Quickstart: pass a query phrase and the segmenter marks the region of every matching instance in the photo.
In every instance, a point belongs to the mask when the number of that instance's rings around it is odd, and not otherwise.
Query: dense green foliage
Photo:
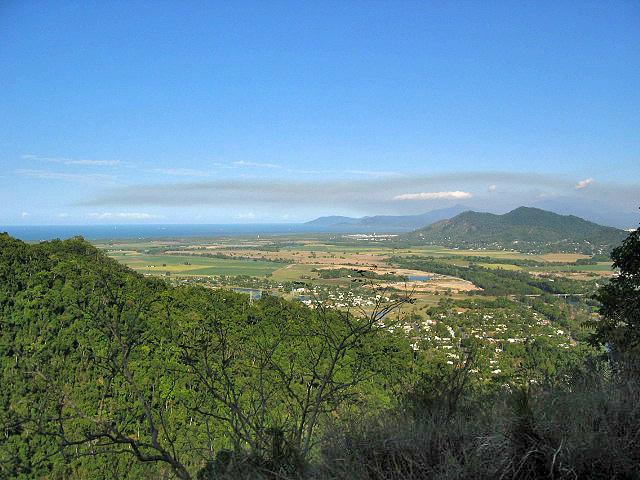
[[[640,426],[638,371],[627,369],[638,354],[639,264],[640,242],[636,231],[612,254],[620,275],[600,289],[602,321],[596,323],[596,348],[606,342],[618,356],[615,367],[595,349],[582,342],[592,311],[585,296],[572,303],[553,295],[591,291],[593,284],[477,266],[460,267],[427,256],[393,259],[404,267],[469,279],[484,289],[481,295],[463,301],[447,297],[410,319],[381,321],[406,299],[399,299],[363,318],[317,305],[316,309],[270,296],[251,303],[247,295],[196,286],[172,286],[164,281],[140,275],[112,260],[80,238],[30,245],[0,234],[0,383],[0,478],[105,479],[173,478],[208,480],[218,478],[453,479],[638,478]]]
[[[197,287],[170,287],[166,283],[139,275],[111,260],[81,239],[27,245],[2,234],[0,238],[1,385],[8,386],[0,391],[1,418],[4,434],[0,442],[0,476],[14,478],[137,478],[172,474],[185,479],[214,461],[223,449],[246,452],[259,463],[279,462],[272,452],[276,445],[296,453],[300,462],[309,454],[328,414],[361,405],[384,405],[388,401],[411,359],[408,343],[373,323],[334,311],[313,311],[299,304],[272,297],[250,304],[246,295]],[[125,452],[114,462],[108,459],[117,452]]]
[[[571,215],[565,216],[534,208],[521,207],[503,215],[498,215],[468,211],[405,235],[401,236],[401,240],[419,244],[430,244],[463,248],[511,249],[524,252],[540,253],[545,252],[578,252],[593,255],[609,251],[623,240],[627,234],[622,230],[599,225]]]
[[[600,310],[602,319],[597,324],[597,329],[594,338],[597,342],[606,343],[617,356],[636,358],[640,352],[640,230],[634,230],[621,245],[612,252],[613,265],[619,270],[619,275],[614,278],[599,291],[597,298],[602,306]]]
[[[443,260],[452,260],[456,262],[479,263],[485,263],[501,265],[513,265],[523,267],[540,267],[547,266],[552,262],[547,262],[539,260],[530,259],[499,258],[495,257],[474,255],[475,256],[465,255],[441,255],[436,258]],[[565,265],[565,263],[555,262],[554,265]]]

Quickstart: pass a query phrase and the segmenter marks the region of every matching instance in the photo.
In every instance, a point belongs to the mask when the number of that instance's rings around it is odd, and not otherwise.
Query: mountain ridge
[[[606,253],[625,239],[628,232],[616,228],[600,225],[573,215],[562,215],[537,208],[522,206],[501,215],[483,212],[465,211],[452,218],[439,221],[401,236],[401,240],[423,244],[435,244],[451,247],[509,249],[531,253],[556,252],[573,252],[591,254]]]
[[[374,226],[401,228],[399,227],[412,228],[418,228],[426,226],[438,221],[446,219],[468,210],[470,208],[462,205],[456,205],[454,206],[430,211],[422,214],[410,215],[379,215],[359,217],[335,216],[323,216],[304,223],[306,225],[311,225],[329,227],[359,226],[376,227]]]

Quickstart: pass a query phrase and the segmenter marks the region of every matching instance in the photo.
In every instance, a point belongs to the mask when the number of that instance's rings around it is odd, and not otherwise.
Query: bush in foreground
[[[592,371],[574,378],[568,385],[527,388],[480,400],[471,396],[461,398],[455,412],[450,416],[442,406],[448,402],[444,398],[439,406],[424,410],[404,409],[355,423],[345,429],[333,431],[323,451],[321,478],[386,480],[397,479],[518,479],[567,478],[640,479],[640,382],[636,379],[621,380],[609,377],[608,372]]]

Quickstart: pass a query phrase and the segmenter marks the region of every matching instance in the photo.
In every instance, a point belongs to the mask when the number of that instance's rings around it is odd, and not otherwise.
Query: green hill
[[[437,222],[403,236],[402,240],[420,244],[435,244],[450,247],[473,248],[509,249],[532,253],[555,252],[576,252],[588,254],[606,253],[623,241],[627,234],[624,230],[602,226],[571,215],[561,215],[540,209],[525,207],[520,207],[503,215],[470,211],[464,212],[450,219]]]
[[[143,276],[120,264],[80,238],[29,245],[0,232],[0,385],[0,479],[88,479],[195,478],[197,473],[215,464],[214,459],[199,452],[238,449],[270,468],[269,455],[280,438],[303,460],[317,440],[319,427],[337,408],[348,408],[355,404],[373,406],[392,400],[393,386],[410,367],[410,346],[406,339],[376,327],[376,315],[367,320],[331,311],[311,310],[302,304],[267,295],[253,303],[246,294],[192,286],[175,287],[159,279]],[[209,478],[206,471],[196,478]]]
[[[635,407],[640,390],[636,376],[611,375],[612,367],[583,344],[570,349],[561,319],[577,313],[577,306],[546,304],[543,298],[454,299],[449,297],[424,311],[431,321],[419,343],[393,320],[382,324],[380,312],[395,312],[401,304],[393,301],[365,318],[325,308],[313,308],[267,295],[252,303],[245,294],[194,286],[177,286],[132,272],[80,238],[29,245],[0,232],[0,479],[136,480],[141,479],[223,480],[248,479],[351,480],[494,479],[578,478],[636,478],[640,455],[637,445],[640,410]],[[635,310],[637,238],[618,251],[619,280],[600,297],[616,308],[620,294],[631,299],[622,318],[614,307],[612,320],[632,318]],[[484,276],[484,288],[537,288],[524,273],[506,272],[493,280]],[[603,337],[632,333],[633,323],[621,330],[612,322],[601,330]],[[414,268],[431,268],[432,260],[416,258]]]

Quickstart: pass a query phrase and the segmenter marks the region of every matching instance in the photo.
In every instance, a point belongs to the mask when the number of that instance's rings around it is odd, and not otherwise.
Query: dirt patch
[[[376,287],[383,288],[391,288],[396,290],[420,293],[432,293],[446,291],[450,291],[453,293],[459,293],[482,290],[470,282],[458,278],[450,277],[444,277],[440,276],[427,281],[393,282],[389,282],[376,285]]]
[[[563,262],[572,263],[579,259],[591,258],[587,255],[571,253],[546,253],[548,254],[539,255],[537,256],[547,262]]]

